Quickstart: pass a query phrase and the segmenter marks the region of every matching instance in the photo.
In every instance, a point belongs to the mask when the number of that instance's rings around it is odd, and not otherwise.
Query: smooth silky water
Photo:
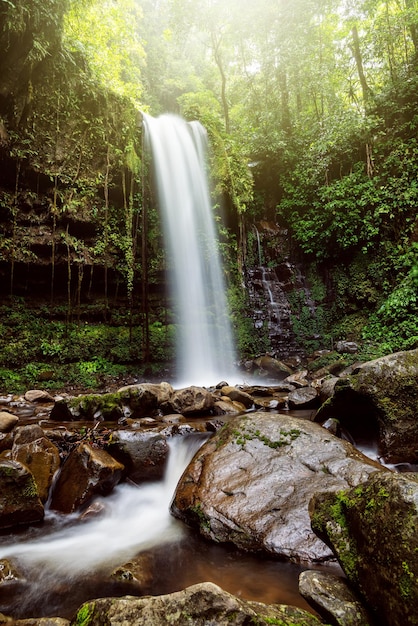
[[[222,380],[238,380],[235,362],[234,342],[228,310],[225,285],[219,251],[219,245],[210,197],[206,168],[207,137],[205,129],[197,122],[188,123],[178,116],[168,114],[155,118],[144,114],[144,126],[153,164],[159,206],[162,215],[166,245],[169,259],[168,266],[173,269],[169,276],[170,289],[173,305],[177,314],[176,324],[178,329],[176,345],[177,380],[173,386],[203,385],[210,386]]]
[[[7,558],[24,577],[20,580],[5,580],[0,587],[0,611],[16,618],[50,616],[71,617],[83,601],[99,597],[126,595],[157,595],[178,591],[198,582],[211,581],[237,596],[268,603],[278,602],[309,608],[297,590],[298,574],[305,568],[292,564],[244,553],[234,548],[205,541],[198,537],[196,532],[171,516],[170,505],[178,481],[183,471],[207,436],[195,435],[184,437],[175,437],[169,441],[170,451],[164,479],[158,482],[136,486],[125,484],[119,485],[109,497],[95,499],[105,507],[102,512],[83,521],[80,515],[59,515],[48,510],[44,524],[0,537],[0,559]],[[113,570],[127,563],[135,562],[145,564],[144,577],[139,583],[129,580],[115,580],[110,577]]]

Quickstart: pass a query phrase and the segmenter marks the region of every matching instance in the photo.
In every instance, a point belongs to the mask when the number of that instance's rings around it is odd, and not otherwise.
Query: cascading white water
[[[167,114],[156,118],[144,115],[144,125],[153,159],[159,203],[163,217],[165,235],[173,273],[171,292],[178,313],[177,368],[178,385],[203,385],[214,384],[223,379],[236,378],[234,346],[225,293],[225,289],[205,167],[207,140],[205,129],[197,122],[188,123],[178,116]]]
[[[0,558],[16,558],[25,568],[34,569],[44,577],[55,576],[72,577],[77,575],[114,567],[140,552],[156,545],[178,539],[182,532],[182,525],[170,515],[170,504],[178,481],[183,471],[204,440],[200,437],[178,437],[169,441],[170,449],[169,458],[163,481],[138,487],[125,484],[118,486],[110,496],[102,500],[105,508],[104,513],[89,521],[76,523],[77,515],[67,516],[72,523],[71,527],[59,530],[38,540],[26,541],[8,546],[0,546]]]

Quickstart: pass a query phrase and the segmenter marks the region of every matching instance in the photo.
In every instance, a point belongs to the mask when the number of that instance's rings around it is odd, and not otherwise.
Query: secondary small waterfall
[[[163,218],[165,237],[173,273],[171,292],[178,316],[177,353],[177,376],[179,385],[208,385],[236,376],[234,367],[235,355],[222,270],[205,166],[207,139],[206,131],[199,122],[188,123],[179,117],[169,113],[156,118],[144,114],[144,125],[153,160],[159,203]]]
[[[288,259],[288,248],[287,233],[283,233],[277,225],[266,222],[261,222],[262,232],[254,225],[255,245],[253,252],[253,265],[246,268],[246,283],[251,306],[255,332],[267,332],[270,345],[270,353],[278,358],[283,358],[303,352],[295,332],[294,325],[295,319],[302,327],[301,316],[304,316],[306,333],[310,332],[315,326],[315,305],[299,268]]]

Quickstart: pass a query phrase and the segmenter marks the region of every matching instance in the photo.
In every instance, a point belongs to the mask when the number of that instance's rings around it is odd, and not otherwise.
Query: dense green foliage
[[[3,316],[1,369],[5,388],[12,368],[42,369],[49,361],[78,364],[85,373],[110,370],[118,364],[162,363],[171,356],[173,327],[169,305],[157,296],[150,300],[149,291],[157,291],[165,268],[158,213],[149,183],[148,162],[142,146],[141,109],[156,114],[169,110],[203,122],[211,140],[210,170],[213,182],[213,197],[229,288],[231,310],[241,357],[247,357],[271,349],[265,327],[255,333],[242,284],[245,269],[258,263],[254,248],[254,226],[267,219],[288,234],[286,251],[278,249],[278,242],[265,242],[264,258],[272,268],[287,256],[302,267],[315,304],[315,317],[297,291],[291,295],[294,332],[305,348],[331,347],[338,338],[360,341],[366,356],[417,346],[418,237],[417,220],[418,184],[418,79],[418,1],[366,0],[227,1],[131,0],[0,0],[0,264],[11,280],[3,295],[24,295],[17,278],[27,263],[41,267],[48,258],[50,312],[40,311],[46,323],[36,328],[13,298]],[[102,292],[97,304],[103,313],[100,324],[79,325],[92,308],[89,284],[99,277]],[[122,307],[117,324],[116,304]]]

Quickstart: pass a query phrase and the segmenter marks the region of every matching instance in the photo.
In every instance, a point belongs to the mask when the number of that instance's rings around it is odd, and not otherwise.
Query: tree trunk
[[[71,264],[70,243],[69,238],[69,225],[67,224],[65,240],[67,251],[67,331],[71,320],[71,275],[72,271]]]
[[[415,55],[417,55],[418,49],[418,26],[413,17],[415,9],[416,1],[414,0],[405,0],[405,6],[409,15],[407,18],[407,25],[410,33],[414,48]]]
[[[16,165],[15,190],[14,194],[13,211],[12,236],[11,263],[10,280],[10,295],[13,296],[14,282],[14,272],[16,252],[16,232],[17,226],[18,204],[18,193],[19,187],[20,175],[21,163],[19,158]]]
[[[106,166],[104,184],[105,211],[104,230],[104,292],[105,306],[104,317],[107,321],[108,307],[108,273],[107,260],[108,236],[109,205],[109,185],[110,163],[110,146],[108,143],[106,158]]]
[[[289,94],[287,82],[287,76],[285,67],[278,70],[278,81],[280,88],[281,101],[282,121],[282,126],[283,130],[286,134],[290,135],[291,131],[291,117],[289,103]]]
[[[229,109],[226,92],[226,77],[224,69],[221,55],[220,50],[220,40],[216,41],[213,32],[212,34],[213,52],[215,61],[218,67],[221,77],[221,99],[223,108],[225,123],[225,129],[228,134],[230,132],[230,128]]]
[[[148,289],[148,269],[147,246],[147,203],[145,181],[145,169],[144,146],[142,150],[143,155],[142,162],[143,166],[142,175],[142,204],[141,227],[141,247],[142,283],[141,296],[143,326],[142,331],[142,349],[143,359],[145,363],[149,363],[150,353],[149,316]]]
[[[365,105],[369,102],[370,90],[364,72],[362,57],[360,49],[359,39],[357,27],[353,25],[352,32],[353,44],[351,47],[354,57],[356,64],[360,82],[364,101]]]

